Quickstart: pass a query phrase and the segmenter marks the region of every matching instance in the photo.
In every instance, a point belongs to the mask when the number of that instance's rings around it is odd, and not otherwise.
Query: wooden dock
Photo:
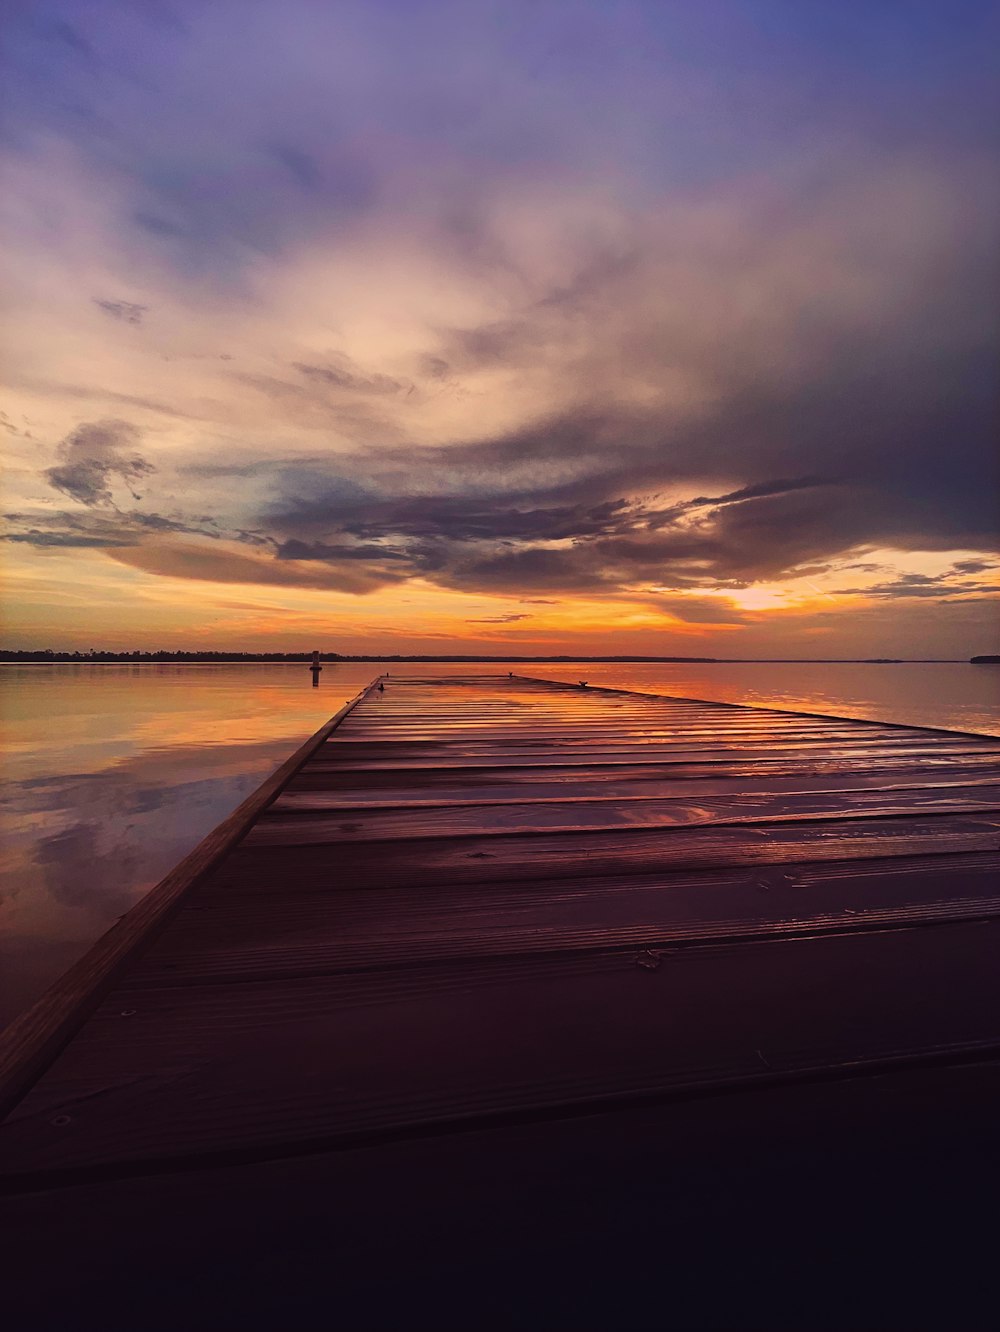
[[[31,1328],[202,1326],[302,1326],[321,1309],[354,1327],[613,1327],[659,1310],[674,1327],[975,1327],[992,1260],[977,1208],[993,1204],[1000,1081],[1000,739],[493,675],[377,680],[324,729],[0,1041],[0,1089],[10,1108],[0,1130],[3,1242]]]

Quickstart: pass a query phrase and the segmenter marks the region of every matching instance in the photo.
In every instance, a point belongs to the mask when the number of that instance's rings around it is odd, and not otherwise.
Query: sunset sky
[[[997,255],[1000,7],[986,0],[303,0],[15,0],[8,8],[6,121],[0,143],[4,269],[4,646],[421,652],[956,657],[998,650]]]

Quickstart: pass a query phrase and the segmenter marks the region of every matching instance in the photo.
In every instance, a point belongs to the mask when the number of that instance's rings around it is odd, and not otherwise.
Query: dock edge
[[[273,801],[303,764],[349,714],[377,687],[381,674],[348,701],[124,915],[28,1009],[0,1032],[0,1120],[10,1111],[50,1065],[108,992],[122,967],[143,946],[148,945],[173,914],[188,891],[230,851],[265,807]]]

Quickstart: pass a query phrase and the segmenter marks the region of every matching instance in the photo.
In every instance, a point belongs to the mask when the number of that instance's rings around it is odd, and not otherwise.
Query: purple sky
[[[353,650],[607,651],[609,629],[621,651],[734,655],[963,655],[997,649],[997,260],[1000,7],[987,3],[865,2],[525,3],[101,0],[8,7],[2,159],[7,348],[5,524],[10,646],[313,646]]]

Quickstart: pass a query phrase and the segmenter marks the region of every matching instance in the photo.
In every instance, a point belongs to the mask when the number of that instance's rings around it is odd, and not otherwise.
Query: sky
[[[747,657],[959,657],[1000,650],[997,247],[1000,6],[973,0],[360,0],[8,0],[5,23],[0,213],[3,247],[4,647],[624,654]]]

